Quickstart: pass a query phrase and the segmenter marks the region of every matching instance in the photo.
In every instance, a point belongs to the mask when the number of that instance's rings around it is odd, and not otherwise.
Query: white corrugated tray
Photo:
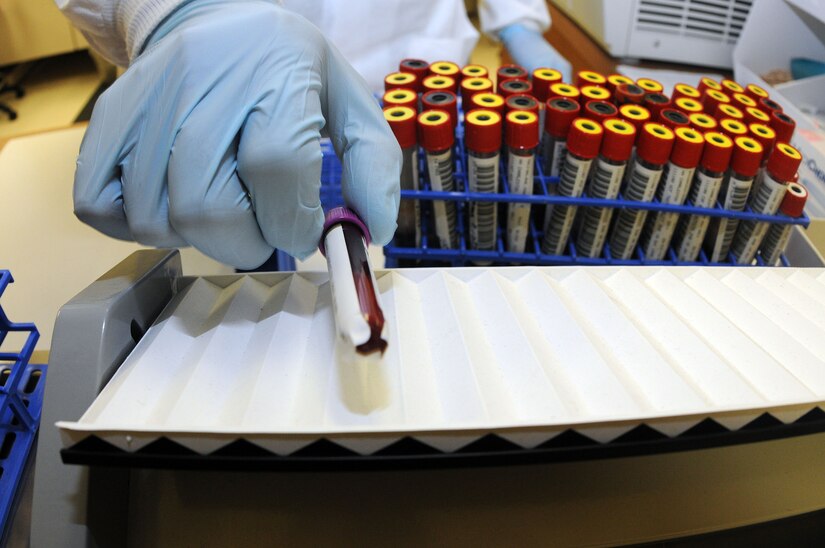
[[[130,453],[163,436],[204,455],[241,438],[281,455],[289,454],[322,437],[368,455],[408,435],[443,451],[453,451],[491,432],[524,447],[534,447],[570,428],[605,443],[643,423],[672,437],[709,417],[734,430],[767,411],[783,422],[792,422],[825,400],[825,269],[690,267],[512,267],[496,268],[413,269],[378,272],[377,277],[389,326],[389,348],[381,365],[367,370],[336,362],[329,290],[325,273],[285,273],[197,278],[174,298],[79,421],[57,423],[68,448],[92,434]]]

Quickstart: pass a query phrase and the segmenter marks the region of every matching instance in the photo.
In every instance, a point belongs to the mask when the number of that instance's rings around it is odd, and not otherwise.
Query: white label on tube
[[[675,230],[679,214],[670,212],[658,212],[653,213],[643,229],[642,238],[645,257],[650,260],[663,260],[666,254]],[[666,204],[683,204],[690,189],[690,184],[696,168],[684,168],[669,162],[663,180],[657,192],[657,196],[660,202]]]
[[[577,253],[582,256],[593,258],[600,256],[607,234],[612,216],[612,208],[598,207],[585,207],[580,214],[580,221],[576,243]],[[589,196],[595,198],[613,199],[617,197],[626,168],[625,164],[617,165],[606,162],[600,158],[594,169],[587,187]]]
[[[324,238],[326,257],[330,278],[330,286],[336,327],[339,338],[347,346],[357,347],[367,342],[371,336],[371,330],[360,308],[347,246],[342,227],[339,225],[329,229]]]
[[[553,144],[553,152],[550,172],[550,176],[555,177],[559,177],[567,154],[567,144],[566,140],[555,140]]]
[[[750,264],[754,257],[769,227],[768,222],[745,221],[740,223],[732,244],[731,250],[736,257],[737,264]],[[755,212],[770,215],[775,214],[778,210],[786,191],[786,185],[775,180],[766,172],[756,194],[751,201],[751,209]]]
[[[546,254],[557,255],[563,254],[570,234],[577,209],[577,206],[555,205],[551,211],[542,243],[542,252]],[[592,161],[577,158],[567,153],[558,188],[559,196],[576,197],[581,196],[585,186]]]
[[[725,260],[734,236],[739,224],[739,220],[731,218],[717,218],[711,220],[710,226],[706,240],[707,249],[709,253],[709,261],[714,262],[720,262]],[[753,182],[753,178],[741,179],[732,174],[726,180],[722,187],[724,209],[732,211],[744,211]]]
[[[681,217],[678,228],[678,242],[676,251],[678,260],[684,262],[695,261],[698,255],[709,224],[710,218],[704,215],[690,215]],[[710,208],[715,205],[721,185],[722,177],[713,177],[701,171],[696,171],[694,182],[690,192],[690,200],[695,207]]]
[[[760,255],[767,266],[775,266],[787,246],[793,226],[788,224],[772,224],[769,229],[760,248]]]
[[[442,249],[457,247],[457,236],[455,232],[456,214],[456,203],[440,200],[433,200],[436,233]],[[454,190],[452,150],[439,154],[427,154],[427,163],[431,186],[433,191],[445,191],[450,192]]]
[[[494,250],[496,246],[497,213],[498,203],[494,202],[470,202],[470,244],[472,249],[485,250]],[[481,158],[468,154],[468,171],[469,187],[471,192],[490,193],[497,192],[499,176],[499,155],[487,158]]]
[[[610,244],[611,256],[618,259],[628,259],[632,256],[644,225],[648,212],[643,210],[628,208],[622,208],[618,213],[610,238]],[[624,196],[625,200],[645,202],[651,201],[655,193],[664,169],[653,169],[646,167],[637,161],[633,165],[633,170],[630,176]]]
[[[529,226],[530,204],[513,203],[508,206],[507,241],[509,251],[519,253],[524,251]],[[523,156],[510,153],[508,157],[508,180],[510,193],[519,194],[532,194],[533,184],[534,155]]]

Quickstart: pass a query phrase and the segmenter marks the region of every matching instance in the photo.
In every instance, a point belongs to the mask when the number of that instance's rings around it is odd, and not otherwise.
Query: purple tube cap
[[[347,223],[358,228],[364,237],[366,244],[369,245],[371,241],[370,233],[366,225],[352,209],[344,207],[337,207],[330,210],[326,213],[325,221],[323,227],[322,236],[319,244],[319,248],[322,254],[325,255],[324,243],[325,237],[329,229],[338,224]]]

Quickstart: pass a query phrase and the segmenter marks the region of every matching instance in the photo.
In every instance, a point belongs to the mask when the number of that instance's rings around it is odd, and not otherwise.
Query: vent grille
[[[752,4],[752,0],[640,0],[637,4],[637,10],[635,24],[637,30],[674,33],[684,36],[707,39],[734,45],[738,39]]]

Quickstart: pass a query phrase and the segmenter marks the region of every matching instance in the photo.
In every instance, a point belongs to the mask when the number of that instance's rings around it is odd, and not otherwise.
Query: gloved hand
[[[322,155],[319,143],[322,134],[329,135],[343,165],[343,198],[367,223],[374,242],[386,245],[395,231],[399,201],[400,149],[381,111],[362,78],[308,21],[266,0],[195,0],[178,9],[155,30],[143,52],[126,72],[98,100],[80,150],[74,186],[75,213],[82,221],[113,237],[159,247],[193,246],[214,259],[241,268],[254,268],[264,262],[276,247],[302,259],[316,250],[324,221],[319,196]]]
[[[537,68],[552,68],[558,70],[562,74],[564,82],[571,82],[571,75],[572,69],[570,63],[545,40],[541,33],[521,24],[516,23],[503,28],[499,33],[499,37],[510,55],[517,64],[524,67],[531,72]]]

